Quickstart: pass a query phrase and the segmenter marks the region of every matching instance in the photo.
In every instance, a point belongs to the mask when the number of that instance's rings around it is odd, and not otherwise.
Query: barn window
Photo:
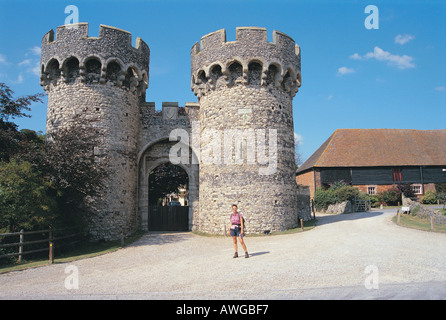
[[[414,194],[422,194],[422,185],[420,184],[414,184],[416,185],[412,185],[411,188]]]
[[[376,195],[377,193],[377,187],[375,186],[367,186],[367,194],[370,195]]]

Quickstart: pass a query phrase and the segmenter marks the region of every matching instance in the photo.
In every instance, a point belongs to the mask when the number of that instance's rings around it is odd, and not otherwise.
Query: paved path
[[[289,235],[254,237],[245,237],[251,257],[233,259],[232,239],[221,237],[203,237],[188,233],[149,233],[132,245],[113,253],[68,263],[58,264],[4,274],[0,274],[0,299],[446,299],[446,234],[418,231],[397,226],[390,221],[395,210],[348,214],[318,216],[318,226],[311,231]]]

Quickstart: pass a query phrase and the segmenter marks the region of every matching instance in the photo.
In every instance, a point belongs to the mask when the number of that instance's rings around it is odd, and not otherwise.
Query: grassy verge
[[[417,216],[403,214],[401,215],[400,216],[400,221],[399,225],[403,226],[404,227],[411,228],[424,231],[438,232],[442,233],[446,233],[446,225],[436,224],[434,224],[434,230],[431,229],[431,224],[430,220],[421,218]],[[393,222],[397,223],[397,216],[395,215],[392,219]]]
[[[77,245],[74,249],[58,254],[56,246],[54,263],[60,263],[69,262],[92,257],[116,251],[121,248],[121,240],[114,240],[116,241],[98,242],[85,242]],[[23,262],[19,264],[18,263],[0,266],[0,273],[26,269],[35,267],[44,266],[49,264],[48,256],[40,258],[26,259],[26,255]],[[145,232],[139,231],[134,234],[125,238],[124,244],[128,245],[139,239]]]

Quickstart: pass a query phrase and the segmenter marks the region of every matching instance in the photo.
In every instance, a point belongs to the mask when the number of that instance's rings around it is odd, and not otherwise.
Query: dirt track
[[[393,299],[446,299],[446,234],[431,233],[398,227],[390,221],[394,211],[380,211],[333,216],[327,215],[318,217],[318,226],[311,231],[289,235],[254,237],[245,238],[251,257],[233,259],[232,239],[221,237],[203,237],[188,233],[149,233],[132,245],[113,253],[69,263],[52,265],[0,275],[0,299]],[[72,281],[77,271],[78,289],[74,288],[76,283]]]

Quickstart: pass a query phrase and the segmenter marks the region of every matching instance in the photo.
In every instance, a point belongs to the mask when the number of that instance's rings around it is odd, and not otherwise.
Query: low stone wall
[[[431,219],[429,218],[433,217],[434,223],[446,225],[446,215],[444,215],[436,209],[431,208],[421,205],[419,211],[415,214],[418,216],[427,219]]]
[[[353,212],[351,202],[349,201],[345,201],[338,203],[329,205],[325,213],[334,214],[340,214],[349,213]]]
[[[444,215],[437,209],[432,208],[427,206],[425,206],[416,201],[414,201],[408,198],[403,197],[402,202],[403,206],[408,207],[410,208],[410,212],[414,212],[415,208],[419,207],[419,209],[416,213],[416,215],[422,218],[429,219],[433,216],[434,223],[441,224],[446,224],[446,215]]]

